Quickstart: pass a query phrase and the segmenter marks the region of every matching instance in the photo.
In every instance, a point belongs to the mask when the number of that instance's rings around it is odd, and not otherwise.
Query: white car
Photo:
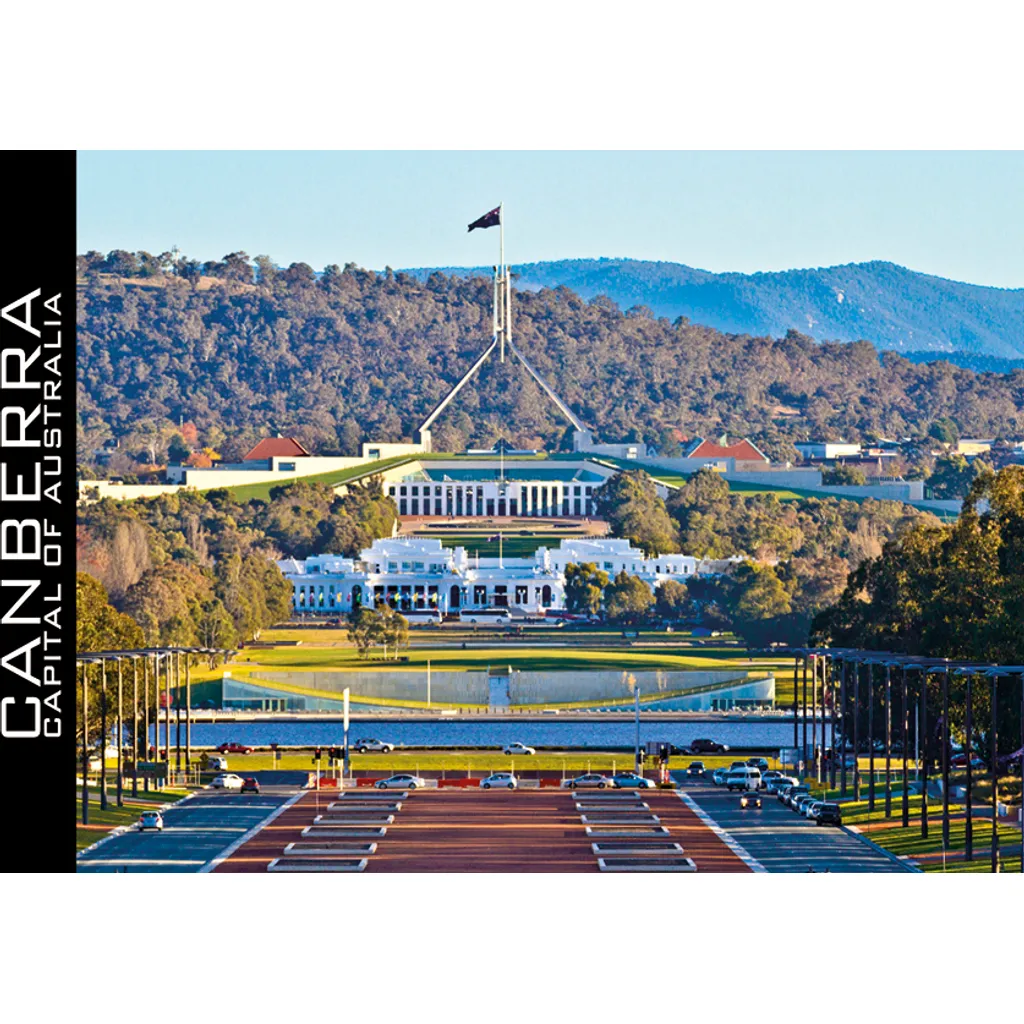
[[[375,739],[366,738],[358,741],[351,745],[355,751],[361,754],[369,752],[374,752],[391,753],[394,749],[394,745]]]
[[[778,795],[778,791],[784,786],[793,785],[797,785],[798,781],[792,777],[781,776],[767,780],[766,787],[768,793]]]
[[[506,755],[536,755],[536,749],[518,742],[514,742],[505,746],[502,751]]]
[[[226,773],[215,776],[210,784],[211,788],[236,789],[240,790],[243,785],[243,779],[239,776],[234,774]]]
[[[761,775],[759,769],[748,767],[731,769],[725,776],[725,784],[730,792],[735,789],[746,790],[758,790],[761,785]]]
[[[642,777],[633,772],[620,772],[612,777],[612,781],[615,788],[622,789],[630,788],[643,789],[653,789],[657,787],[653,780]]]
[[[385,779],[381,779],[374,784],[377,789],[413,789],[425,787],[426,783],[425,779],[414,775],[406,774],[398,774]]]
[[[806,801],[799,811],[802,815],[810,820],[814,820],[824,801],[814,800],[812,801]]]
[[[564,780],[562,784],[564,787],[572,789],[585,788],[612,788],[612,780],[604,775],[593,773],[588,773],[575,778]]]
[[[518,779],[510,772],[497,772],[481,780],[480,785],[481,789],[499,788],[518,789]]]
[[[164,822],[161,813],[155,810],[147,810],[141,814],[138,824],[138,831],[142,832],[151,829],[162,831],[164,827]]]

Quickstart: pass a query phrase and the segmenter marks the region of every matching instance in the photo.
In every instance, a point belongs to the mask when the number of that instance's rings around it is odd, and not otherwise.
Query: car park
[[[514,755],[527,756],[536,755],[536,749],[519,742],[514,742],[503,747],[503,754],[512,756]]]
[[[686,775],[691,778],[703,776],[706,770],[705,765],[703,761],[692,761],[686,769]]]
[[[253,752],[255,748],[236,742],[224,742],[216,748],[218,752],[222,754],[233,753],[247,755]]]
[[[260,785],[258,781],[255,777],[246,777],[243,781],[241,788],[242,793],[251,793],[260,794]]]
[[[596,788],[600,789],[611,788],[612,784],[611,779],[603,775],[594,773],[589,773],[570,779],[564,781],[563,785],[570,789],[587,788]]]
[[[210,783],[211,788],[234,789],[241,789],[243,785],[243,779],[235,774],[223,773],[216,776]]]
[[[163,817],[160,812],[156,810],[146,810],[141,814],[138,824],[138,831],[142,832],[150,829],[159,831],[163,831],[164,825]]]
[[[481,780],[480,784],[480,788],[485,789],[497,788],[518,789],[518,779],[510,772],[497,772]]]
[[[693,753],[710,753],[714,754],[728,752],[729,748],[726,744],[719,743],[710,739],[699,738],[692,741],[690,745],[690,751]]]
[[[754,768],[745,767],[730,770],[726,775],[725,783],[730,792],[735,789],[756,790],[760,788],[761,782],[760,772]]]
[[[653,780],[644,778],[638,775],[634,772],[619,772],[612,776],[613,787],[623,789],[628,788],[651,789],[656,788],[656,784]]]
[[[826,802],[821,805],[815,819],[817,825],[829,825],[840,826],[842,823],[842,814],[841,805],[837,803]]]
[[[411,774],[397,774],[385,779],[380,779],[375,784],[376,789],[413,789],[425,787],[426,783],[425,779]]]
[[[357,741],[352,746],[358,753],[363,754],[370,752],[392,753],[394,749],[393,744],[371,738],[365,738]]]
[[[750,791],[743,794],[740,800],[740,807],[743,809],[755,808],[760,809],[762,805],[761,796],[755,791]]]

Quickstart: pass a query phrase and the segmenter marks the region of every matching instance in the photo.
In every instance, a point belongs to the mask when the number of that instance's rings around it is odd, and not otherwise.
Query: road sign
[[[168,766],[167,762],[159,762],[141,761],[137,763],[137,774],[149,776],[148,777],[166,780],[168,772]]]

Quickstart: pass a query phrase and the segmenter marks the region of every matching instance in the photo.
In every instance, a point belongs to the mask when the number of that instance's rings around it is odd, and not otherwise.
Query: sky
[[[1024,287],[1024,152],[953,152],[365,151],[82,151],[78,163],[78,249],[167,251],[175,244],[187,256],[206,261],[236,250],[271,256],[276,263],[306,262],[316,269],[353,262],[368,269],[488,265],[498,261],[498,230],[466,232],[468,223],[503,201],[505,208],[506,259],[512,265],[543,260],[613,257],[671,261],[711,271],[759,272],[884,260],[922,272],[971,283],[1012,288]]]

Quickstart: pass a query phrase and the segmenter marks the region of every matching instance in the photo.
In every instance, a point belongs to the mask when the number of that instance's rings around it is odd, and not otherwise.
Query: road
[[[705,814],[766,871],[771,873],[842,872],[892,873],[910,870],[871,847],[857,836],[839,828],[816,825],[781,804],[774,795],[762,794],[762,809],[740,809],[740,796],[703,780],[699,782],[683,781],[682,790]]]
[[[206,790],[163,812],[165,826],[163,832],[129,830],[110,839],[77,859],[77,872],[152,872],[169,873],[198,872],[234,843],[274,814],[297,790],[268,792],[265,788],[260,795]]]

